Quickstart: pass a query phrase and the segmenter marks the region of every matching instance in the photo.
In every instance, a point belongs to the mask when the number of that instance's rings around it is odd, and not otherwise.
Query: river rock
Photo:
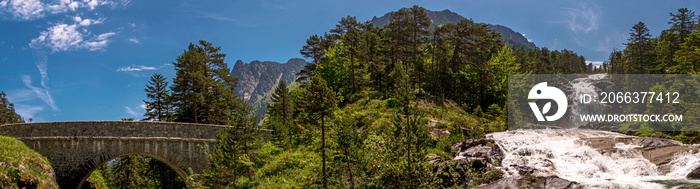
[[[576,189],[583,188],[579,183],[560,178],[556,176],[537,177],[528,175],[526,176],[517,175],[510,177],[504,178],[492,183],[479,187],[485,189],[529,189],[542,188],[571,189]]]

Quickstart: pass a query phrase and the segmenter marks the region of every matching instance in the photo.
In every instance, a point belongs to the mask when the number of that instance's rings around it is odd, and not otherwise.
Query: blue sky
[[[161,73],[170,79],[175,75],[171,63],[190,43],[203,39],[222,47],[222,51],[228,54],[226,61],[231,67],[238,59],[248,62],[255,60],[285,62],[289,59],[301,57],[299,50],[310,35],[323,33],[334,27],[340,18],[348,15],[356,16],[358,20],[367,20],[401,8],[418,5],[434,11],[447,9],[478,22],[503,25],[523,34],[538,46],[553,49],[570,49],[586,57],[587,61],[604,61],[613,48],[622,48],[631,27],[639,21],[645,22],[654,37],[669,26],[670,13],[683,6],[700,12],[700,3],[692,1],[525,1],[521,0],[467,1],[455,0],[433,1],[382,0],[336,1],[199,1],[153,0],[136,1],[124,0],[53,0],[49,1],[31,0],[0,0],[0,90],[5,92],[21,117],[42,121],[114,120],[131,117],[139,119],[144,112],[143,105],[145,83],[153,73]]]

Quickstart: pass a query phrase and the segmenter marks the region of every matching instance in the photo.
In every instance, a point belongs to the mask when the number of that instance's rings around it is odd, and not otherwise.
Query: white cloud
[[[53,52],[61,51],[65,51],[71,48],[75,48],[80,46],[83,39],[83,35],[76,29],[78,25],[59,24],[47,29],[49,31],[42,31],[39,37],[32,39],[30,43],[30,47],[34,48],[38,48],[43,45],[47,46],[52,49]]]
[[[137,117],[141,115],[135,111],[133,111],[135,110],[127,106],[125,106],[126,113],[133,117]]]
[[[76,23],[79,23],[80,26],[88,26],[101,23],[105,19],[100,19],[96,20],[92,19],[83,19],[79,16],[76,16],[73,18]]]
[[[91,0],[91,1],[87,3],[87,6],[91,9],[89,10],[94,10],[97,5],[98,7],[99,3],[98,4],[97,0]]]
[[[7,96],[8,100],[14,104],[15,112],[24,118],[24,119],[33,118],[36,120],[35,114],[44,110],[44,106],[31,105],[27,105],[26,102],[33,100],[38,98],[37,94],[33,90],[29,89],[15,89],[17,90],[8,91]]]
[[[598,6],[594,5],[589,5],[588,3],[582,2],[577,7],[573,8],[564,8],[564,17],[567,19],[563,22],[568,26],[568,28],[575,33],[588,33],[598,29],[599,19],[602,15],[602,10]]]
[[[44,5],[41,1],[37,0],[9,0],[9,5],[7,0],[2,2],[2,8],[6,8],[6,11],[10,12],[14,18],[18,19],[27,20],[32,20],[38,18],[43,17]]]
[[[37,97],[33,90],[27,89],[15,89],[17,90],[8,91],[6,95],[7,95],[7,99],[11,102],[15,103],[19,103],[35,99]]]
[[[121,67],[116,70],[118,72],[128,72],[139,71],[150,70],[154,70],[158,69],[158,68],[150,66],[138,65],[140,66],[135,66]]]
[[[111,32],[107,32],[109,33],[106,33],[98,35],[97,40],[101,40],[102,41],[106,40],[111,36],[115,35],[117,33]]]
[[[601,65],[605,62],[601,61],[585,61],[585,64],[593,64],[595,68],[596,67]]]
[[[133,43],[139,44],[141,42],[137,39],[133,38],[130,38],[127,40]]]
[[[103,19],[94,20],[92,19],[83,19],[77,16],[73,18],[74,24],[59,23],[49,28],[45,31],[40,32],[40,36],[31,40],[30,47],[35,48],[47,47],[51,49],[52,52],[67,51],[77,49],[87,49],[91,51],[104,50],[109,42],[109,38],[117,33],[112,32],[104,33],[97,36],[92,35],[87,29],[83,28],[91,25],[101,23]]]
[[[22,75],[22,80],[25,85],[26,86],[34,91],[36,95],[52,108],[53,111],[60,111],[60,109],[56,106],[52,96],[49,92],[48,88],[45,87],[43,88],[36,87],[32,85],[32,81],[31,76],[27,75]]]
[[[20,104],[15,104],[15,112],[28,121],[29,117],[30,118],[36,119],[35,115],[37,115],[35,114],[44,110],[44,108],[40,106],[36,106]]]
[[[81,8],[85,8],[91,11],[96,9],[99,6],[108,5],[114,8],[118,6],[125,6],[129,4],[130,0],[85,0],[81,1],[65,0],[57,0],[46,2],[42,2],[39,0],[4,0],[0,2],[0,14],[9,14],[13,19],[24,20],[32,20],[42,18],[48,14],[58,14],[72,11],[76,11]]]
[[[616,48],[620,48],[624,47],[622,43],[625,43],[628,36],[626,33],[620,32],[614,32],[610,34],[603,39],[598,40],[596,45],[591,47],[593,50],[600,53],[604,53],[607,54],[611,52]]]

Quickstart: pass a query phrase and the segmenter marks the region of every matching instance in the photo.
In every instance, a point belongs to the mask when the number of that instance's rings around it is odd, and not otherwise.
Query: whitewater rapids
[[[665,188],[669,186],[660,183],[681,181],[695,183],[695,181],[688,181],[685,176],[700,165],[700,153],[696,151],[676,153],[670,163],[671,170],[666,174],[661,173],[655,164],[642,156],[641,146],[632,144],[615,143],[613,149],[596,149],[589,144],[590,139],[603,138],[627,138],[632,137],[623,134],[605,131],[589,130],[516,130],[488,134],[486,138],[494,140],[504,153],[504,157],[501,162],[501,168],[505,173],[504,177],[518,174],[517,166],[524,166],[536,169],[532,175],[539,176],[548,176],[555,175],[561,178],[577,182],[588,188]]]

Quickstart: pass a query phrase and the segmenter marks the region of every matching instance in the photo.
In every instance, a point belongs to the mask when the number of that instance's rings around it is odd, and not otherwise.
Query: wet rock
[[[485,167],[489,164],[498,164],[503,156],[502,152],[498,147],[493,140],[485,139],[469,139],[462,142],[455,143],[452,147],[452,151],[455,156],[452,160],[463,160],[473,165],[472,167],[478,168]]]
[[[687,175],[686,174],[686,178],[691,179],[700,179],[700,167],[696,168]]]
[[[533,174],[533,173],[537,170],[531,167],[519,165],[512,165],[510,166],[517,170],[519,175]]]
[[[430,153],[432,154],[427,154],[426,157],[428,159],[429,163],[430,163],[435,166],[442,161],[440,156],[436,154],[434,154]]]
[[[452,187],[454,186],[467,187],[470,182],[474,182],[476,180],[470,175],[474,175],[471,171],[485,169],[493,166],[499,163],[503,156],[501,151],[493,140],[485,139],[469,139],[464,141],[458,142],[452,145],[452,152],[454,159],[442,161],[435,161],[434,155],[429,157],[430,162],[436,165],[433,170],[436,175],[436,179],[441,183],[442,187]],[[491,170],[490,174],[492,179],[499,179],[503,173],[498,170],[499,174],[495,170]],[[484,180],[480,180],[476,182],[491,182]]]

